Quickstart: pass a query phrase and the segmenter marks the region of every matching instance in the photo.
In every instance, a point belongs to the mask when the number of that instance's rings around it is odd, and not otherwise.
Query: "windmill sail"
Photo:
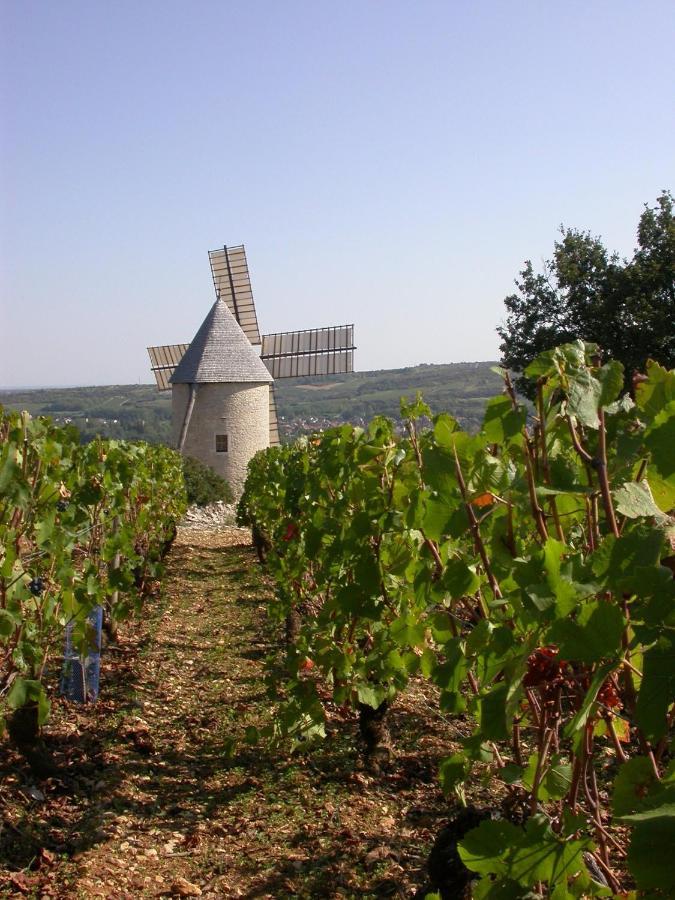
[[[354,333],[354,325],[339,326],[263,335],[261,357],[273,378],[297,377],[348,373],[353,371]]]
[[[148,348],[148,352],[151,360],[151,368],[156,379],[158,389],[161,391],[172,389],[169,380],[178,364],[189,347],[189,344],[176,344],[157,346]]]
[[[260,335],[244,245],[209,251],[211,271],[217,298],[223,300],[241,328],[251,345],[261,350],[257,365],[262,361],[272,379],[353,373],[354,339],[354,325],[347,325]],[[148,347],[152,367],[159,391],[170,390],[172,376],[190,348],[189,343]],[[269,393],[269,439],[272,446],[280,443],[274,386],[271,382]],[[222,368],[227,361],[214,357],[210,362],[211,367]],[[268,380],[261,366],[262,381]],[[189,353],[184,363],[188,365],[190,358]],[[200,380],[209,381],[207,376]]]
[[[270,384],[269,397],[269,440],[270,446],[276,446],[280,444],[279,430],[278,425],[275,390],[274,383]]]
[[[261,341],[244,245],[234,246],[208,252],[216,296],[224,300],[249,340],[253,345],[259,345]]]

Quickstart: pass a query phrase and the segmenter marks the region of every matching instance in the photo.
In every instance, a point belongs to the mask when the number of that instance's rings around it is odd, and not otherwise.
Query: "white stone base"
[[[256,452],[269,446],[269,385],[265,383],[248,383],[244,384],[196,384],[196,397],[182,453],[200,460],[228,481],[237,499],[242,493],[249,461]],[[190,392],[190,386],[186,384],[172,385],[172,440],[174,446],[178,446]],[[216,434],[226,434],[228,439],[228,452],[216,452]]]

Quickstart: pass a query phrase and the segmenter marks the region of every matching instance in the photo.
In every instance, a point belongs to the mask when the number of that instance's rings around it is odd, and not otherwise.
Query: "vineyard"
[[[403,436],[383,417],[362,428],[345,425],[254,456],[238,511],[239,525],[249,528],[262,568],[251,566],[248,548],[182,535],[167,556],[186,505],[179,457],[165,448],[98,440],[80,446],[77,433],[21,413],[0,418],[0,696],[9,739],[41,784],[56,797],[65,778],[51,760],[40,730],[78,728],[81,744],[109,770],[102,798],[90,799],[99,775],[81,778],[64,821],[84,804],[111,827],[67,827],[32,807],[23,812],[1,795],[22,860],[11,865],[14,892],[47,896],[387,896],[503,898],[668,897],[675,889],[669,853],[675,844],[673,734],[675,690],[675,374],[652,362],[627,395],[620,363],[602,363],[595,346],[578,342],[544,353],[526,371],[537,391],[534,406],[521,404],[505,371],[503,393],[489,401],[480,433],[466,433],[448,413],[433,414],[421,399],[402,403]],[[82,662],[97,646],[91,615],[101,609],[106,639],[125,662],[107,665],[108,697],[137,685],[127,699],[74,705],[59,697],[66,634]],[[130,870],[105,882],[107,842],[115,841]],[[80,860],[77,876],[44,846]],[[159,579],[165,557],[169,567],[163,598]],[[92,737],[97,730],[110,742],[102,749]]]
[[[259,736],[307,749],[323,738],[332,709],[356,711],[365,766],[375,775],[389,768],[397,752],[389,722],[390,710],[412,679],[426,678],[437,687],[440,711],[471,724],[461,749],[442,760],[439,775],[446,797],[463,808],[470,785],[480,779],[499,791],[496,809],[467,807],[456,823],[459,859],[474,876],[473,897],[550,896],[556,898],[623,894],[635,885],[646,896],[673,896],[675,873],[668,853],[675,844],[675,763],[670,759],[675,687],[674,532],[669,512],[675,505],[675,376],[654,363],[636,384],[635,400],[621,393],[625,375],[619,362],[601,363],[595,346],[577,342],[541,355],[525,372],[536,384],[536,414],[529,418],[504,372],[505,392],[489,402],[480,434],[468,435],[446,413],[433,417],[433,429],[419,432],[416,421],[432,414],[421,400],[402,407],[408,436],[398,440],[388,420],[376,418],[366,430],[344,426],[289,447],[269,449],[253,460],[239,512],[277,586],[273,614],[286,628],[285,677],[270,680],[278,701],[274,722]],[[467,884],[461,873],[444,896],[460,896]]]
[[[144,597],[150,593],[185,507],[180,457],[169,449],[149,445],[97,440],[81,446],[76,429],[58,428],[45,419],[33,419],[26,413],[0,413],[0,637],[1,643],[0,692],[2,721],[15,743],[39,764],[39,728],[47,721],[51,701],[45,686],[62,658],[66,625],[73,652],[84,660],[92,650],[101,650],[92,625],[92,613],[101,609],[106,636],[113,639],[119,622],[141,607]]]

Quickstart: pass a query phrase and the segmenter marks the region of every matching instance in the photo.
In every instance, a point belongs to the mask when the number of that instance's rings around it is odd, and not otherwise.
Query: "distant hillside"
[[[452,413],[466,428],[477,429],[481,421],[486,401],[501,389],[500,377],[490,370],[494,362],[476,362],[439,365],[421,365],[409,368],[356,373],[321,378],[284,380],[277,382],[278,410],[283,433],[295,434],[342,422],[351,422],[361,424],[379,413],[398,420],[401,396],[412,398],[419,391],[434,412],[446,411]]]
[[[169,443],[170,437],[171,399],[169,393],[159,393],[153,384],[64,388],[43,388],[31,390],[10,391],[0,390],[0,404],[8,408],[28,411],[34,415],[48,415],[59,424],[71,423],[77,426],[86,441],[99,434],[106,437]]]
[[[447,411],[456,416],[464,427],[474,430],[479,426],[486,400],[500,390],[500,379],[491,369],[492,361],[438,365],[426,365],[394,370],[384,370],[318,378],[279,380],[276,385],[278,408],[282,434],[287,437],[345,422],[362,423],[378,414],[398,418],[400,396],[413,397],[419,390],[434,412]],[[59,423],[70,422],[79,428],[85,440],[99,434],[110,437],[166,442],[170,439],[171,398],[169,393],[160,393],[150,384],[0,391],[0,404],[13,409],[26,409],[34,415],[49,415]]]

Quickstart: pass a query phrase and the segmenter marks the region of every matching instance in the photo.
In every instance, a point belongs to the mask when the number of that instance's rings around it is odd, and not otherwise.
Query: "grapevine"
[[[389,764],[396,749],[386,727],[386,712],[411,677],[429,678],[437,687],[442,712],[467,716],[473,730],[461,750],[442,761],[439,780],[449,799],[462,803],[468,782],[480,777],[499,787],[502,818],[486,818],[460,841],[460,856],[475,878],[475,897],[518,897],[529,891],[551,897],[608,896],[634,887],[667,895],[675,886],[666,848],[674,842],[675,763],[670,760],[675,694],[675,584],[673,577],[675,482],[675,374],[651,362],[633,397],[622,395],[623,367],[615,360],[603,364],[597,346],[576,342],[542,354],[526,371],[536,387],[534,411],[521,404],[505,371],[503,394],[489,401],[480,434],[466,434],[446,413],[434,416],[431,430],[418,424],[431,415],[421,400],[402,406],[407,431],[399,437],[387,420],[377,419],[364,429],[343,426],[291,446],[262,452],[252,463],[239,514],[264,544],[263,558],[278,587],[274,615],[294,622],[273,736],[304,746],[324,735],[327,708],[352,707],[359,712],[366,763],[376,770]]]
[[[75,429],[55,427],[48,419],[33,419],[26,413],[3,412],[0,407],[0,715],[17,743],[29,746],[37,740],[39,729],[49,714],[49,678],[58,667],[66,624],[71,624],[74,645],[83,655],[88,652],[91,638],[87,625],[89,613],[103,605],[109,628],[141,605],[143,588],[155,577],[185,504],[179,456],[161,446],[97,440],[83,446]]]

